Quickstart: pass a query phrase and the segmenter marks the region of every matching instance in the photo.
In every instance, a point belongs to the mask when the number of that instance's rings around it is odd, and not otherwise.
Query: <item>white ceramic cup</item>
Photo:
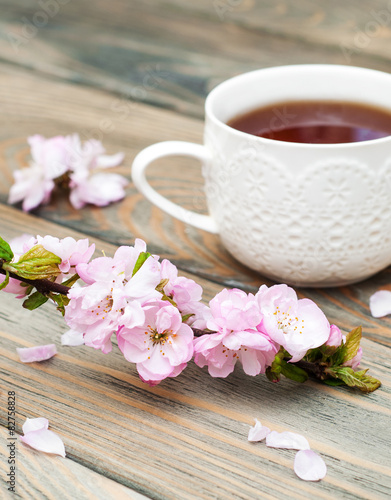
[[[291,101],[319,100],[361,103],[383,108],[391,112],[391,75],[368,69],[336,65],[293,65],[258,70],[229,79],[216,87],[206,99],[204,145],[173,141],[159,143],[142,150],[133,161],[132,174],[135,185],[149,200],[173,216],[198,228],[219,234],[224,245],[233,256],[247,266],[276,281],[305,286],[339,286],[365,279],[391,264],[391,136],[363,142],[336,144],[309,144],[285,142],[257,137],[234,129],[225,124],[234,117],[263,106]],[[157,193],[146,181],[145,170],[152,161],[168,155],[183,155],[195,157],[202,161],[206,196],[210,215],[201,215],[182,208]],[[277,113],[275,127],[282,125],[289,118]]]

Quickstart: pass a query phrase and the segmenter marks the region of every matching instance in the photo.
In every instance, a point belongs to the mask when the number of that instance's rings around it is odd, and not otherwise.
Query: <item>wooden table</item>
[[[373,319],[368,311],[369,296],[380,287],[391,289],[391,272],[389,268],[368,281],[339,289],[299,289],[300,296],[315,300],[331,321],[346,331],[359,324],[363,325],[364,366],[384,384],[369,396],[343,388],[326,387],[312,381],[302,385],[286,380],[272,385],[264,376],[246,377],[240,369],[226,379],[214,379],[193,364],[178,379],[169,379],[153,389],[139,381],[135,368],[126,362],[117,348],[108,356],[85,346],[74,348],[60,346],[60,335],[67,329],[61,318],[49,305],[34,312],[24,311],[10,294],[0,294],[0,354],[1,492],[6,499],[7,447],[6,394],[15,390],[18,434],[26,417],[45,416],[66,445],[67,459],[44,455],[17,443],[17,492],[21,499],[120,499],[149,497],[159,499],[272,499],[293,498],[324,499],[389,498],[391,493],[390,442],[391,373],[390,368],[391,318]],[[86,236],[109,256],[119,244],[132,244],[136,236],[144,239],[152,252],[175,263],[184,275],[195,278],[205,289],[205,302],[224,287],[237,287],[253,292],[266,280],[235,262],[222,247],[218,238],[176,221],[147,202],[130,183],[125,200],[104,209],[88,207],[76,212],[64,195],[29,215],[6,204],[13,171],[28,163],[29,153],[26,137],[38,133],[49,136],[78,132],[83,139],[101,138],[109,153],[125,151],[125,163],[116,170],[130,178],[130,167],[135,154],[150,143],[173,139],[202,142],[203,99],[217,83],[242,72],[269,66],[297,63],[339,63],[391,71],[391,8],[388,1],[254,0],[166,0],[145,2],[141,0],[46,0],[0,0],[0,120],[0,233],[6,240],[21,233]],[[294,453],[247,442],[247,432],[255,417],[274,429],[303,433],[328,464],[328,476],[318,484],[298,480],[292,469]],[[191,209],[205,211],[199,164],[178,158],[160,162],[149,169],[152,186],[171,199]],[[56,342],[59,354],[49,362],[21,364],[14,348]]]

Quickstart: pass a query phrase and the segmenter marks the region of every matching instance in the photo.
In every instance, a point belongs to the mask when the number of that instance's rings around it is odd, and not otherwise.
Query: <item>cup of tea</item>
[[[339,286],[363,280],[391,264],[391,75],[374,70],[338,65],[295,65],[262,69],[231,78],[214,88],[206,99],[204,145],[175,141],[158,143],[146,148],[136,156],[132,169],[133,183],[149,200],[174,217],[203,230],[218,234],[227,250],[243,264],[276,281],[301,286]],[[209,215],[203,215],[182,208],[155,191],[146,181],[145,170],[152,161],[169,155],[184,155],[201,160]]]

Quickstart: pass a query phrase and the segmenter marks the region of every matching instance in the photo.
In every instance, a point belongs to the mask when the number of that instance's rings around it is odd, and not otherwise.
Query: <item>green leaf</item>
[[[80,278],[80,277],[77,273],[75,274],[65,281],[60,284],[70,287],[72,287]]]
[[[9,274],[7,270],[6,272],[6,276],[2,283],[0,283],[0,290],[4,289],[9,283]]]
[[[149,252],[141,252],[135,264],[132,275],[133,277],[136,273],[142,266],[147,259],[152,256]]]
[[[9,244],[4,240],[0,237],[0,258],[5,260],[6,262],[10,262],[14,256],[14,255]]]
[[[347,349],[345,344],[341,344],[330,358],[330,365],[333,366],[340,366],[344,361],[346,355]]]
[[[23,307],[29,310],[33,310],[39,307],[48,301],[48,297],[44,295],[39,292],[33,292],[28,298],[24,300],[23,305]]]
[[[60,311],[63,316],[65,315],[65,306],[69,305],[70,300],[68,297],[61,294],[57,294],[51,293],[49,295],[52,300],[57,303],[57,310]]]
[[[23,255],[22,255],[17,263],[7,264],[4,268],[16,274],[21,277],[34,280],[37,279],[47,279],[58,276],[61,272],[58,266],[61,262],[61,258],[48,251],[41,245],[35,245],[35,246]]]
[[[347,334],[346,339],[345,345],[346,349],[346,353],[343,361],[344,363],[354,358],[356,355],[360,346],[360,343],[362,335],[362,330],[361,326],[354,329]]]
[[[162,279],[158,285],[156,287],[156,291],[160,292],[160,293],[164,294],[164,287],[169,283],[169,279]]]
[[[306,371],[299,367],[291,363],[289,363],[282,359],[281,363],[280,368],[281,366],[281,372],[285,377],[290,379],[301,383],[305,382],[308,378],[308,375]]]
[[[336,386],[345,385],[345,384],[342,380],[336,379],[327,379],[323,381],[324,383],[325,384],[331,386]]]
[[[190,314],[183,315],[182,318],[182,322],[186,322],[190,317],[194,316],[194,313],[188,313]]]
[[[355,387],[359,389],[363,392],[372,392],[381,386],[381,382],[373,377],[366,375],[367,370],[363,370],[355,372],[351,367],[334,367],[329,373],[334,377],[343,381],[347,386],[351,387]]]

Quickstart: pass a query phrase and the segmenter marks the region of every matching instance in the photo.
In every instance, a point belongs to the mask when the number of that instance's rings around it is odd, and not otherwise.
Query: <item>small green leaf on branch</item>
[[[66,296],[61,294],[57,294],[51,293],[49,295],[52,300],[57,304],[57,310],[61,312],[62,316],[66,315],[65,314],[65,306],[69,305],[70,299]]]
[[[350,360],[354,358],[357,354],[359,348],[362,335],[362,327],[360,326],[355,328],[348,333],[346,337],[345,347],[346,351],[343,361],[345,363]]]
[[[33,310],[39,307],[48,301],[48,297],[44,295],[39,292],[33,292],[28,298],[24,300],[23,305],[24,308],[29,310]]]
[[[80,276],[76,273],[65,281],[64,280],[61,284],[65,286],[72,287],[80,278]]]
[[[10,262],[14,256],[10,246],[5,240],[0,237],[0,258],[5,260],[6,262]]]
[[[294,364],[286,362],[285,360],[283,360],[282,359],[280,367],[282,376],[283,375],[287,378],[288,378],[297,382],[303,383],[304,382],[308,379],[308,375],[306,371],[299,367],[294,365]]]
[[[58,276],[61,272],[58,266],[61,262],[61,258],[48,251],[41,245],[36,245],[23,255],[20,258],[17,263],[8,264],[3,266],[6,269],[14,273],[23,278],[35,280],[38,279],[48,279]]]
[[[381,386],[381,382],[373,377],[366,375],[367,370],[354,371],[351,367],[344,367],[334,367],[328,370],[328,372],[331,376],[335,378],[343,381],[347,386],[351,387],[355,387],[359,389],[363,392],[372,392]]]
[[[132,277],[133,277],[142,266],[148,258],[152,256],[149,252],[141,252],[136,262],[133,270]]]

